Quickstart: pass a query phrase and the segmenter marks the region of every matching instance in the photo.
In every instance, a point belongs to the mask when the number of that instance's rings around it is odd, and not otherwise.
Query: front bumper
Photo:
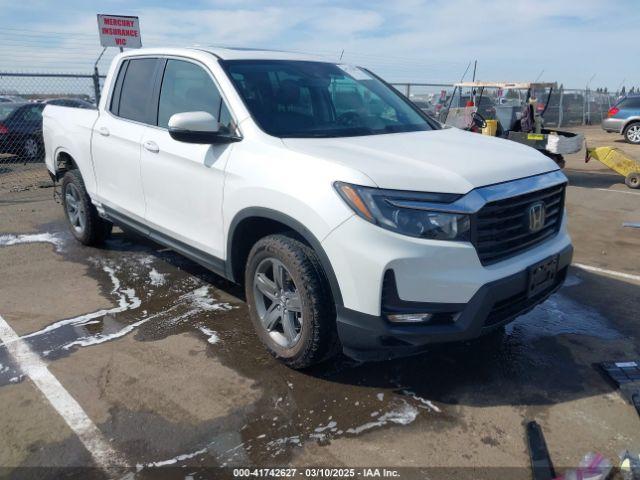
[[[482,286],[466,304],[421,303],[422,311],[452,311],[456,313],[454,321],[440,324],[414,325],[393,324],[382,315],[372,315],[358,312],[341,306],[337,306],[337,329],[346,355],[359,360],[380,360],[419,353],[429,344],[473,339],[498,328],[530,310],[553,294],[562,286],[572,259],[573,251],[572,245],[567,245],[559,254],[557,275],[554,283],[545,290],[532,297],[527,297],[528,281],[528,269],[524,269],[514,274],[488,283]]]
[[[601,126],[604,131],[611,132],[621,133],[624,126],[625,119],[613,118],[606,118],[602,120]]]

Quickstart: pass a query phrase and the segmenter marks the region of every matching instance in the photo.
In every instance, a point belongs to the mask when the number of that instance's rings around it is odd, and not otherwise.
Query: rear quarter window
[[[623,109],[640,109],[640,96],[638,97],[628,98],[623,100],[619,103],[618,108]]]

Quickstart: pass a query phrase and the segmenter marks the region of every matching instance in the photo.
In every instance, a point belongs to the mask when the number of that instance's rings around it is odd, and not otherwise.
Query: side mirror
[[[239,138],[228,134],[221,133],[219,123],[215,117],[209,113],[202,111],[187,112],[178,113],[171,116],[168,123],[168,128],[170,136],[175,140],[187,143],[203,144],[226,143],[240,140]]]

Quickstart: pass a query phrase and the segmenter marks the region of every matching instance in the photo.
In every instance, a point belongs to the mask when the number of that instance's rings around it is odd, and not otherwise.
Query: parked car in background
[[[53,99],[48,99],[43,101],[44,104],[49,105],[53,105],[69,107],[79,108],[93,109],[97,107],[93,104],[84,100],[76,98],[55,98]]]
[[[605,131],[618,133],[623,135],[626,141],[633,144],[640,144],[640,95],[628,95],[620,100],[617,104],[608,111],[607,116],[602,122],[602,127]]]
[[[16,155],[25,159],[34,160],[42,159],[44,155],[42,132],[42,112],[45,106],[43,103],[19,103],[5,102],[0,104],[0,153],[7,153]]]
[[[15,102],[22,103],[27,101],[23,98],[16,95],[0,95],[0,103],[17,103]]]
[[[437,120],[435,110],[435,106],[430,100],[418,98],[411,98],[412,103],[415,105],[424,113],[435,120]]]

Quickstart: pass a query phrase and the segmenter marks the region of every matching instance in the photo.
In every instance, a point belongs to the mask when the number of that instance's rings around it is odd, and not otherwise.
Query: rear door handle
[[[143,147],[148,151],[153,153],[157,153],[159,152],[159,148],[157,144],[153,141],[146,141],[143,143]]]
[[[106,127],[101,127],[98,129],[98,133],[103,136],[109,136],[110,132],[109,131]]]

